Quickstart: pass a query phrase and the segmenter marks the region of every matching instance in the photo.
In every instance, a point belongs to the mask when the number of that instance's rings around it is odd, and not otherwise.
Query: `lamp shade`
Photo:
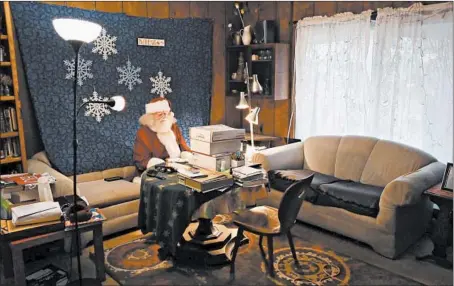
[[[242,92],[240,94],[240,99],[239,104],[235,107],[238,109],[245,109],[249,108],[249,106],[247,102],[245,96],[245,94],[246,93]]]
[[[245,121],[246,120],[251,123],[255,125],[259,124],[258,123],[258,115],[260,111],[260,107],[256,107],[252,109],[251,109],[250,113],[245,117]]]
[[[100,35],[102,27],[98,24],[91,22],[83,20],[66,18],[60,18],[52,20],[54,28],[60,37],[61,37],[66,41],[77,41],[87,43],[89,43],[93,41]]]
[[[114,96],[110,98],[115,102],[113,106],[111,108],[116,111],[122,111],[125,107],[125,100],[123,96]]]

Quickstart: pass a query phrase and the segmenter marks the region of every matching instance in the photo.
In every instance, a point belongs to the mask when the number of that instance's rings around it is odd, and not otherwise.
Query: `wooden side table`
[[[434,260],[435,263],[445,268],[452,269],[452,263],[446,259],[446,251],[448,246],[452,243],[453,221],[453,192],[447,191],[441,189],[441,184],[439,184],[427,190],[423,193],[428,195],[432,201],[438,205],[440,209],[433,229],[431,233],[431,238],[434,244],[434,248],[432,254],[427,255],[415,258],[419,260],[428,259]]]
[[[72,237],[75,230],[74,228],[66,228],[65,230],[44,234],[23,239],[10,242],[9,245],[12,253],[14,278],[15,284],[19,286],[26,285],[26,280],[23,256],[23,250],[29,248],[51,242]],[[79,227],[79,233],[90,231],[93,231],[93,238],[95,254],[96,278],[100,281],[105,281],[105,271],[102,226],[102,221],[97,221],[92,223],[82,224]]]

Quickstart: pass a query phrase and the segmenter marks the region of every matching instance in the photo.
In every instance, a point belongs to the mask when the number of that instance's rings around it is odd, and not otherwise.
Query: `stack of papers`
[[[234,178],[242,180],[250,180],[256,177],[258,177],[262,178],[264,173],[263,169],[258,169],[247,166],[243,166],[241,167],[232,169],[232,174],[234,177]]]
[[[241,186],[245,187],[249,187],[261,185],[266,184],[268,181],[265,175],[265,171],[262,169],[253,168],[248,166],[243,166],[241,167],[232,169],[232,174],[236,183]]]

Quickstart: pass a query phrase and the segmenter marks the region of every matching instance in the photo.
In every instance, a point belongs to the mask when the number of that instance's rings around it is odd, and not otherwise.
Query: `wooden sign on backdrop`
[[[160,47],[164,47],[165,45],[165,40],[161,39],[155,39],[141,38],[137,38],[137,42],[138,46],[149,46]]]

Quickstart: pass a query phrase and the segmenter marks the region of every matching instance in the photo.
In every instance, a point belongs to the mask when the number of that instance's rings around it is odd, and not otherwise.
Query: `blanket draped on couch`
[[[52,20],[59,17],[80,18],[98,23],[105,29],[107,42],[115,43],[97,46],[92,43],[83,45],[80,51],[80,70],[84,73],[77,86],[77,105],[83,104],[83,100],[92,97],[95,90],[99,97],[106,98],[115,95],[123,95],[126,100],[126,109],[121,113],[113,112],[100,118],[84,115],[87,109],[82,110],[77,119],[79,148],[78,155],[78,173],[83,173],[117,167],[132,165],[134,139],[139,126],[138,119],[145,111],[145,104],[155,97],[159,96],[159,92],[154,91],[153,80],[159,77],[160,72],[165,81],[171,78],[166,96],[172,103],[172,107],[186,140],[191,126],[205,125],[209,123],[212,74],[212,38],[213,24],[211,19],[157,19],[133,17],[117,13],[106,13],[38,3],[24,2],[11,4],[13,17],[25,70],[27,82],[44,146],[50,160],[56,169],[65,174],[72,173],[72,146],[73,94],[71,74],[71,63],[75,56],[70,45],[59,37],[52,25]],[[138,38],[161,39],[165,40],[165,47],[138,46]],[[120,82],[122,78],[120,70],[128,68],[130,62],[132,71],[136,70],[138,75],[130,77],[130,81]]]

